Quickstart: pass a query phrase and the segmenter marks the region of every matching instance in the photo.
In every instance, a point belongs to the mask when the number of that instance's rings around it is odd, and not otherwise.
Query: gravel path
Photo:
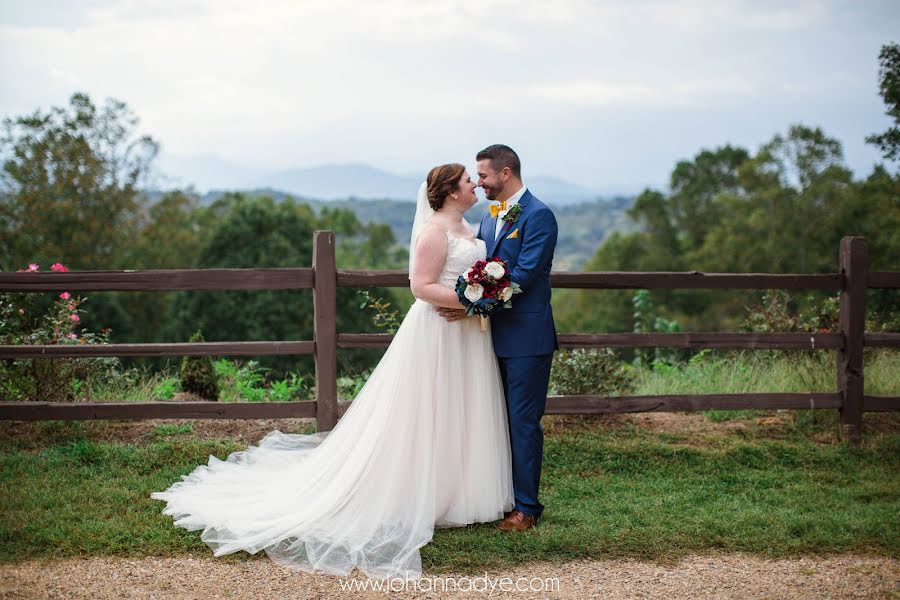
[[[356,571],[351,581],[325,575],[313,575],[283,570],[265,557],[237,560],[206,558],[97,558],[36,561],[0,565],[0,598],[146,598],[308,599],[353,596],[367,598],[539,598],[686,598],[749,599],[900,598],[900,559],[847,555],[819,558],[768,560],[743,555],[691,556],[671,565],[628,560],[591,560],[560,564],[540,563],[519,566],[507,571],[468,575],[468,579],[448,573],[429,573],[415,586],[403,591],[396,580],[392,591],[347,592],[340,585],[367,581]],[[530,584],[539,590],[544,586],[532,578],[558,578],[558,591],[528,591]],[[472,585],[476,591],[444,593],[441,578],[453,578],[461,589]],[[502,577],[510,577],[508,586],[523,586],[526,591],[501,591]],[[493,592],[480,590],[493,583]]]

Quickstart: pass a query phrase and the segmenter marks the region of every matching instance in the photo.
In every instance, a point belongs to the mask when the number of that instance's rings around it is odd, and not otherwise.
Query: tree
[[[147,209],[145,222],[141,224],[138,237],[134,241],[129,262],[131,268],[150,269],[179,269],[190,268],[195,263],[205,239],[204,235],[209,231],[209,225],[199,204],[197,197],[179,190],[174,190],[164,194]]]
[[[704,150],[697,154],[692,161],[682,161],[677,164],[672,173],[670,181],[672,193],[669,199],[670,210],[674,222],[681,234],[686,254],[700,246],[706,235],[722,217],[722,204],[716,201],[721,194],[736,194],[740,192],[739,167],[750,158],[748,152],[742,148],[727,145],[711,151]]]
[[[218,200],[210,209],[221,215],[201,249],[195,268],[254,268],[307,267],[311,265],[313,234],[320,224],[309,206],[289,199],[277,203],[270,197],[247,197],[241,194],[231,194]],[[184,340],[195,330],[201,329],[209,341],[276,340],[313,340],[313,315],[312,294],[310,290],[250,290],[252,291],[179,292],[173,304],[165,334],[169,339]],[[338,331],[357,332],[373,331],[374,327],[368,316],[360,311],[358,297],[352,288],[339,288],[337,299]],[[312,360],[308,357],[286,356],[268,356],[259,358],[260,364],[281,374],[291,371],[312,372]]]
[[[672,174],[672,190],[668,195],[648,190],[641,194],[627,214],[642,228],[638,232],[611,235],[586,265],[585,270],[696,270],[708,272],[834,272],[837,266],[837,250],[841,237],[861,234],[869,240],[873,263],[884,264],[900,254],[897,223],[899,190],[898,181],[879,166],[866,181],[855,182],[843,159],[841,144],[819,129],[798,124],[764,144],[752,158],[743,149],[726,146],[700,153],[691,161],[678,162]],[[736,291],[725,294],[703,290],[653,290],[652,302],[667,311],[666,318],[678,320],[687,329],[709,330],[738,326],[744,306],[753,301],[755,292]],[[611,301],[596,302],[596,292],[561,292],[557,297],[565,301],[557,312],[567,327],[595,331],[620,331],[629,323],[629,307],[626,296],[609,291]],[[822,293],[812,295],[812,301],[821,301]]]
[[[886,114],[893,119],[894,125],[882,134],[874,134],[866,138],[867,142],[878,146],[887,160],[900,160],[900,44],[893,44],[882,46],[879,56],[880,62],[879,77],[880,81],[879,90],[887,109]]]
[[[37,110],[31,115],[4,119],[0,155],[4,157],[0,178],[0,235],[5,242],[0,249],[0,264],[11,265],[32,262],[65,262],[75,268],[96,269],[123,266],[123,251],[132,241],[142,214],[142,200],[138,187],[158,152],[158,145],[152,138],[135,134],[138,120],[123,102],[108,98],[103,108],[97,109],[86,94],[77,93],[72,96],[68,107],[54,107],[47,114]]]

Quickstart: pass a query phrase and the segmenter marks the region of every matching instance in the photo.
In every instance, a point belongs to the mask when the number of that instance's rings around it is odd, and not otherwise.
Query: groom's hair
[[[491,167],[498,172],[507,167],[516,178],[521,179],[521,165],[519,157],[510,147],[500,144],[496,144],[487,147],[479,152],[476,156],[476,162],[487,159],[491,161]]]

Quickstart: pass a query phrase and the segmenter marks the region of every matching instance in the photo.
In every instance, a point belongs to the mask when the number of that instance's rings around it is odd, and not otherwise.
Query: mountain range
[[[413,201],[422,179],[418,176],[396,174],[364,164],[357,163],[276,170],[255,169],[231,163],[214,156],[190,157],[178,157],[164,154],[159,159],[160,172],[153,186],[164,189],[193,187],[202,193],[229,190],[277,190],[300,198],[330,201],[344,199],[367,200],[382,199]],[[567,205],[596,200],[602,194],[557,177],[539,175],[526,178],[525,183],[534,194],[551,205]]]

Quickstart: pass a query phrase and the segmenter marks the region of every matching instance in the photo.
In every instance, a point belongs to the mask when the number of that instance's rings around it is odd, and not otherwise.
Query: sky
[[[0,0],[0,116],[11,117],[66,104],[73,91],[86,91],[97,105],[109,96],[124,101],[140,119],[140,131],[156,138],[168,160],[214,157],[253,169],[280,169],[360,162],[403,175],[424,174],[432,165],[457,161],[473,167],[476,151],[492,143],[508,143],[521,156],[525,181],[529,173],[559,177],[600,192],[635,192],[647,186],[664,187],[676,162],[730,142],[753,151],[795,122],[818,127],[842,142],[848,165],[862,178],[881,157],[863,138],[890,126],[878,89],[878,54],[882,45],[900,41],[900,3],[895,0],[805,1],[486,0],[476,1],[388,0],[284,0],[82,1]]]

